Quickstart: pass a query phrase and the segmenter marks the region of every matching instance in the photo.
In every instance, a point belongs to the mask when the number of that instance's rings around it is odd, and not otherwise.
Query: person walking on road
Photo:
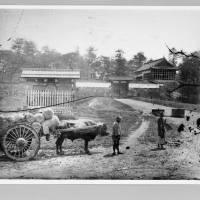
[[[112,137],[113,143],[113,154],[112,154],[113,156],[116,155],[116,151],[115,153],[116,149],[118,154],[122,154],[119,149],[119,144],[121,133],[121,127],[120,123],[121,121],[121,117],[117,116],[119,117],[116,117],[116,119],[113,125]]]
[[[163,146],[165,143],[165,128],[163,116],[164,116],[163,111],[162,113],[161,111],[160,116],[157,122],[158,128],[158,149],[164,150],[165,148]]]

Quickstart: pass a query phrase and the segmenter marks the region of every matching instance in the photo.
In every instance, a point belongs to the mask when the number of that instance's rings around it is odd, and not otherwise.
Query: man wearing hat
[[[111,155],[116,155],[116,151],[115,153],[116,149],[118,154],[122,154],[119,150],[119,144],[121,133],[121,127],[120,123],[121,121],[121,117],[119,116],[117,117],[116,118],[116,119],[113,125],[112,140],[113,138],[113,154]]]

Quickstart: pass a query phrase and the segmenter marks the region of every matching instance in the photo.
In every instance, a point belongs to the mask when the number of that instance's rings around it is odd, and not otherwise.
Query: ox
[[[82,121],[81,123],[77,123],[78,120],[72,120],[70,121],[64,120],[61,125],[57,127],[57,131],[59,132],[58,137],[56,143],[56,153],[61,155],[63,154],[62,145],[64,140],[66,139],[70,139],[72,142],[77,139],[83,139],[84,141],[84,149],[86,154],[90,154],[90,152],[88,148],[88,145],[89,141],[94,140],[97,135],[104,136],[110,135],[107,132],[107,127],[104,123],[98,124],[91,121]]]

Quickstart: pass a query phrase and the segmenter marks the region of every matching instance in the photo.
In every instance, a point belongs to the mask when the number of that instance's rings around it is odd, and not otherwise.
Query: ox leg
[[[88,148],[88,143],[89,141],[88,140],[84,140],[85,144],[84,147],[85,153],[90,155],[91,154]]]
[[[56,153],[58,156],[59,152],[59,147],[56,143]]]
[[[58,138],[55,143],[56,145],[56,153],[58,156],[59,152],[59,138]]]
[[[65,138],[61,136],[57,139],[56,144],[56,152],[59,156],[59,154],[61,155],[65,154],[64,153],[62,149],[62,146],[64,139]]]

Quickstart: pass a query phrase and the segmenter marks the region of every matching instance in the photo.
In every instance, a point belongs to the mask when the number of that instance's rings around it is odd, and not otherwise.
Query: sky
[[[149,58],[156,59],[164,56],[168,58],[168,51],[166,44],[170,47],[174,47],[179,50],[182,49],[189,52],[200,50],[200,28],[199,24],[200,14],[200,9],[191,10],[189,9],[168,9],[164,10],[154,9],[112,9],[72,9],[15,9],[0,9],[0,39],[1,49],[9,49],[13,40],[7,41],[8,38],[12,37],[12,39],[19,37],[34,41],[39,50],[44,46],[48,46],[52,49],[54,49],[61,53],[66,53],[78,50],[79,48],[80,54],[84,55],[89,46],[95,47],[97,55],[114,56],[116,50],[121,49],[125,52],[124,56],[128,59],[132,58],[135,53],[142,51]]]

